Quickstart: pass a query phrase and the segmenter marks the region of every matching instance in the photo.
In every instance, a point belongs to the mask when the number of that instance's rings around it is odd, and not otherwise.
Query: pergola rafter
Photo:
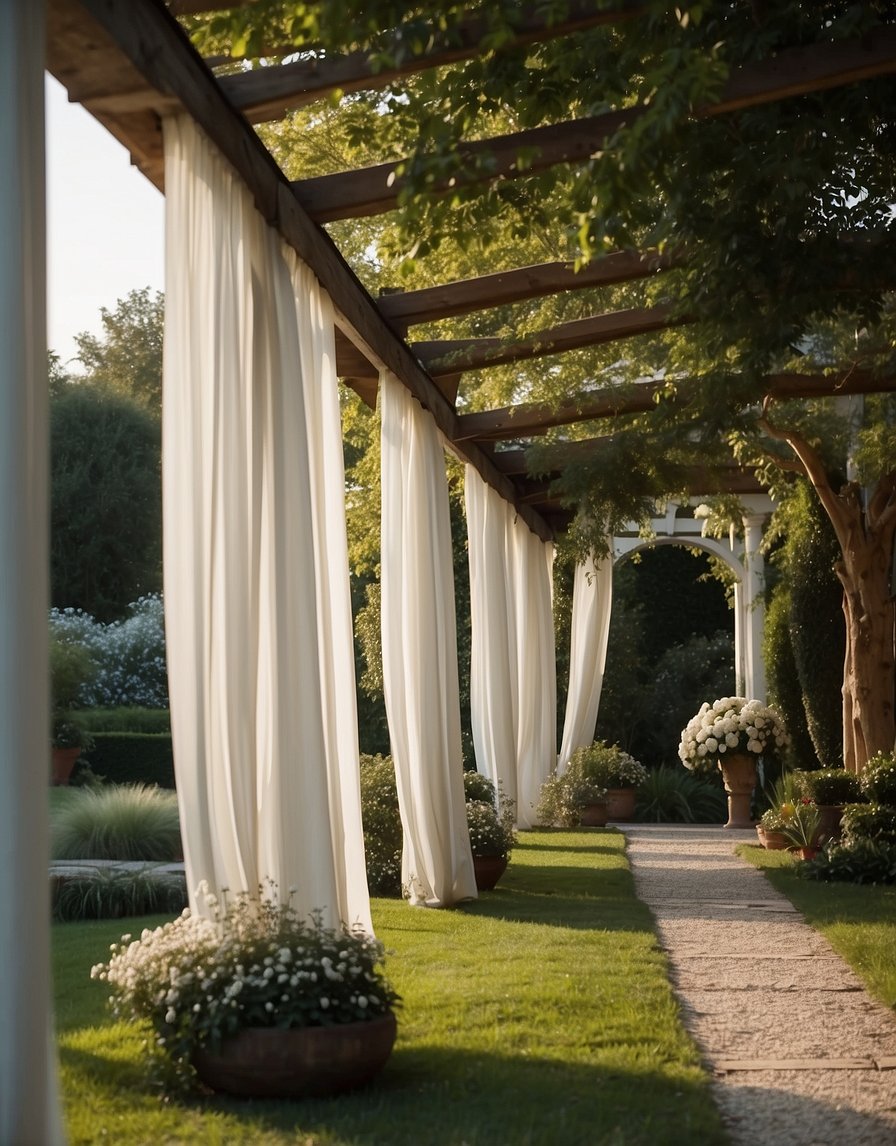
[[[48,65],[57,77],[127,148],[147,177],[164,189],[160,117],[182,109],[190,113],[246,181],[262,213],[309,264],[332,297],[338,313],[337,365],[340,375],[370,404],[375,404],[379,372],[384,367],[394,372],[432,415],[449,441],[505,497],[516,504],[538,536],[549,536],[555,508],[489,445],[501,440],[539,436],[555,426],[653,410],[665,387],[664,381],[604,388],[557,405],[534,404],[460,415],[455,406],[461,374],[612,342],[700,318],[675,314],[666,304],[598,314],[506,339],[455,339],[407,343],[408,328],[525,300],[646,279],[684,262],[683,250],[613,252],[577,269],[561,262],[514,268],[420,290],[388,292],[373,301],[319,223],[394,209],[403,189],[394,164],[289,183],[246,122],[320,98],[333,90],[378,90],[404,75],[473,58],[479,52],[484,24],[472,15],[444,38],[435,33],[423,53],[400,55],[393,71],[380,71],[363,53],[300,60],[217,78],[189,44],[174,16],[216,10],[208,0],[173,0],[165,7],[157,0],[50,0],[48,11]],[[695,109],[693,118],[710,117],[896,72],[896,29],[886,24],[873,37],[801,47],[733,71],[717,103]],[[586,161],[608,136],[642,114],[639,106],[566,123],[554,124],[462,146],[459,159],[472,162],[454,178],[477,180],[525,175],[557,164]],[[550,24],[532,4],[521,9],[513,46],[573,35],[597,25],[640,18],[643,5],[622,3],[599,13],[586,3],[573,3],[562,21]],[[780,376],[769,380],[769,393],[781,398],[894,389],[896,382],[855,373],[843,378]],[[678,383],[676,401],[686,401],[687,383]],[[545,507],[545,518],[530,511],[532,503]]]

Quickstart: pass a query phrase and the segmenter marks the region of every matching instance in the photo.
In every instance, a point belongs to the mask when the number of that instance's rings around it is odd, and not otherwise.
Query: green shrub
[[[576,749],[570,758],[569,767],[575,766],[583,778],[589,780],[597,787],[610,788],[636,787],[646,779],[647,771],[641,763],[625,752],[617,745],[610,745],[598,740],[589,745]]]
[[[162,788],[174,789],[175,781],[172,743],[170,734],[151,734],[116,732],[98,733],[93,736],[94,743],[88,755],[91,768],[111,782],[116,784],[137,783],[155,784]]]
[[[718,823],[725,821],[726,803],[725,795],[721,788],[680,768],[661,767],[649,770],[646,780],[638,786],[635,814],[636,819],[649,822]]]
[[[873,804],[847,804],[844,809],[842,824],[844,842],[851,843],[860,839],[881,841],[896,844],[896,806]]]
[[[53,918],[58,921],[76,921],[98,919],[112,919],[158,913],[180,913],[187,905],[186,883],[183,874],[166,874],[145,870],[102,869],[91,873],[70,876],[60,875],[51,877],[52,885]]]
[[[859,802],[862,794],[859,779],[855,774],[843,768],[834,768],[794,773],[800,794],[820,805],[841,805]]]
[[[792,767],[810,770],[818,761],[809,731],[793,648],[790,625],[791,597],[787,582],[780,582],[776,585],[765,619],[763,653],[768,675],[768,697],[781,714],[791,738],[785,753],[786,759]]]
[[[85,728],[92,733],[114,733],[170,734],[170,714],[168,708],[154,708],[122,705],[124,706],[100,707],[84,709],[80,714]]]
[[[361,800],[368,886],[373,895],[396,896],[401,894],[401,868],[403,841],[403,830],[400,815],[394,766],[391,757],[361,755],[360,772]]]
[[[823,881],[844,881],[859,884],[896,884],[896,842],[886,842],[880,839],[856,838],[846,843],[829,843],[814,859],[797,864],[797,874],[805,878]]]
[[[878,753],[869,760],[861,779],[862,791],[868,800],[874,803],[885,805],[896,805],[896,756],[892,754]]]
[[[74,791],[64,805],[54,811],[51,821],[51,845],[53,858],[60,860],[95,859],[127,861],[173,861],[182,855],[177,799],[173,792],[143,785],[116,785],[97,788],[81,788]]]

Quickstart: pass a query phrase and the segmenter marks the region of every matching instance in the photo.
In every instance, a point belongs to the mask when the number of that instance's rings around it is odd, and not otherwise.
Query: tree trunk
[[[896,737],[896,716],[894,712],[894,694],[896,690],[896,665],[894,661],[894,602],[890,598],[890,567],[893,538],[892,528],[879,531],[854,530],[836,571],[843,585],[847,648],[844,670],[844,764],[852,771],[861,772],[870,757],[879,752],[893,752]]]

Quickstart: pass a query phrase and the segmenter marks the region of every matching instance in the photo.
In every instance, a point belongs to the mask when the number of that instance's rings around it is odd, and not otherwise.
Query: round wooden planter
[[[588,804],[581,806],[580,813],[580,824],[584,826],[604,827],[607,823],[609,818],[609,806],[607,801],[603,801],[599,803]]]
[[[474,873],[478,890],[492,890],[504,873],[508,865],[508,855],[499,856],[473,856]]]
[[[608,788],[607,793],[607,817],[609,821],[630,821],[634,815],[636,796],[636,788]]]
[[[722,755],[719,760],[719,766],[723,775],[725,789],[728,794],[728,821],[723,827],[731,829],[748,829],[753,827],[754,823],[750,816],[751,797],[756,781],[756,770],[755,757],[748,753],[738,753]]]
[[[395,1015],[390,1012],[367,1021],[323,1027],[295,1029],[247,1029],[223,1040],[217,1053],[203,1048],[194,1052],[193,1063],[200,1080],[213,1090],[241,1097],[293,1099],[333,1095],[362,1086],[380,1072],[392,1052],[397,1030]]]

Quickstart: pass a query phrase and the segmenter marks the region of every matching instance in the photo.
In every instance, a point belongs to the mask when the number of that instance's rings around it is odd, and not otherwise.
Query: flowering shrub
[[[774,708],[742,697],[726,697],[704,704],[682,732],[678,753],[685,767],[692,769],[706,759],[718,761],[724,754],[748,751],[757,754],[770,753],[785,746],[788,739],[782,720]]]
[[[571,756],[568,768],[575,766],[583,778],[592,782],[593,787],[606,788],[619,788],[636,787],[645,782],[647,778],[647,771],[644,765],[616,745],[611,746],[602,741],[596,741],[590,745],[576,749]]]
[[[299,1028],[343,1024],[372,1019],[390,1011],[399,1000],[382,973],[383,946],[360,929],[337,931],[325,928],[318,913],[303,921],[290,906],[241,895],[222,907],[213,896],[205,897],[213,916],[208,919],[192,915],[188,909],[176,919],[131,941],[129,935],[113,946],[109,963],[94,965],[90,976],[108,983],[113,991],[110,1001],[115,1016],[126,1021],[149,1020],[154,1030],[156,1047],[173,1065],[182,1082],[192,1078],[191,1057],[197,1048],[205,1046],[217,1051],[221,1040],[246,1028]]]
[[[466,814],[472,854],[476,856],[505,856],[510,852],[516,841],[515,828],[515,801],[507,796],[499,783],[497,787],[488,777],[474,770],[466,770],[463,777],[466,806]]]
[[[129,606],[130,617],[104,625],[83,611],[70,608],[50,610],[49,623],[51,637],[66,644],[83,646],[89,653],[96,667],[95,675],[81,686],[77,699],[78,706],[85,707],[104,705],[137,705],[158,708],[168,707],[168,694],[162,597],[157,594],[143,597]]]
[[[575,752],[563,774],[549,776],[542,786],[535,812],[537,822],[543,826],[572,827],[579,825],[584,805],[606,802],[607,788],[585,775],[582,758]]]

